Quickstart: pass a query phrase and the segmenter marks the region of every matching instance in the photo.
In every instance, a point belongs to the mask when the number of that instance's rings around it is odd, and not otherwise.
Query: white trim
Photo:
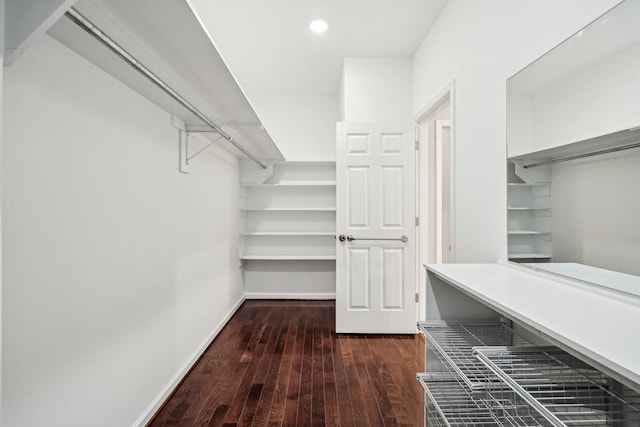
[[[263,293],[257,292],[255,293],[246,293],[245,295],[247,300],[254,299],[281,299],[285,300],[289,299],[302,300],[332,300],[336,298],[336,293]]]
[[[146,425],[156,413],[163,404],[190,370],[199,359],[218,334],[240,307],[247,298],[244,294],[238,302],[234,305],[230,311],[218,324],[211,333],[187,361],[183,365],[168,383],[133,424],[134,427],[141,427]]]
[[[455,92],[455,79],[453,79],[428,103],[416,113],[413,117],[413,122],[417,124],[423,120],[430,112],[441,104],[449,94],[453,101],[453,96]],[[452,119],[453,117],[453,109],[452,107]]]
[[[448,97],[450,104],[450,162],[450,198],[450,217],[450,241],[451,245],[450,258],[451,263],[456,263],[456,245],[457,241],[456,236],[456,159],[456,82],[453,78],[444,88],[413,116],[413,121],[416,126],[421,127],[421,123],[425,120],[430,113],[441,105]],[[418,240],[419,244],[416,252],[419,260],[425,250],[425,246],[428,242],[423,242],[421,238],[423,233],[420,228],[428,226],[428,217],[427,212],[422,209],[422,203],[420,199],[423,195],[419,193],[416,203],[420,220],[420,227],[416,230],[419,234]],[[417,179],[421,180],[421,175],[426,167],[426,159],[428,143],[428,132],[421,131],[420,139],[419,166],[416,172]],[[419,321],[421,316],[426,316],[426,299],[424,283],[420,283],[420,273],[418,270],[417,279],[418,283],[417,290],[420,300],[418,312]],[[422,264],[419,261],[417,265]]]
[[[457,259],[456,254],[457,247],[456,230],[456,221],[457,217],[456,210],[456,145],[456,82],[454,78],[428,103],[413,117],[414,123],[418,126],[428,115],[432,110],[436,108],[449,96],[450,102],[450,111],[451,133],[450,149],[451,161],[450,169],[451,175],[450,180],[451,190],[450,194],[451,198],[450,204],[451,208],[451,228],[450,233],[451,245],[450,262],[455,263]],[[426,140],[421,139],[421,145],[426,145]],[[419,216],[424,216],[422,211]]]

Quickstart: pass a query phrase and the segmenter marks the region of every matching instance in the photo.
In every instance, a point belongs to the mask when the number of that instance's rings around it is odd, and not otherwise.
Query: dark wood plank
[[[337,396],[337,386],[336,373],[334,367],[334,355],[332,345],[331,328],[322,328],[321,335],[322,355],[323,389],[324,393],[322,397],[324,410],[324,422],[327,427],[340,426],[340,414]]]
[[[287,396],[287,392],[292,370],[292,365],[294,349],[300,316],[300,311],[290,317],[290,318],[280,366],[277,376],[275,386],[269,408],[268,419],[265,425],[272,426],[279,426],[283,424],[284,410]]]
[[[312,374],[313,352],[313,319],[309,315],[305,326],[304,343],[302,351],[302,363],[300,377],[300,387],[298,399],[297,417],[295,425],[302,426],[309,426],[311,422],[311,412],[312,382],[313,378]]]
[[[420,335],[410,336],[336,335],[335,330],[335,303],[331,301],[265,301],[245,302],[148,425],[152,427],[171,426],[336,426],[421,426],[423,419],[422,392],[414,373],[423,370],[424,344]]]

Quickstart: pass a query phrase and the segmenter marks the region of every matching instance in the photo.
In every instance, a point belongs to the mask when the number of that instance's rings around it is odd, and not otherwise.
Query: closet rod
[[[74,8],[70,8],[64,15],[92,36],[128,64],[175,100],[218,133],[229,142],[263,169],[266,169],[266,165],[255,156],[236,141],[229,135],[167,84],[163,81],[117,43]]]
[[[596,151],[588,153],[582,154],[556,159],[535,163],[522,166],[525,168],[530,168],[562,162],[588,157],[620,151],[640,147],[640,143],[636,143],[628,145]]]

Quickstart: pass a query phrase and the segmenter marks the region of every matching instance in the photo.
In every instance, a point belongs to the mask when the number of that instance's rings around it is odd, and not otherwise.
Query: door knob
[[[347,239],[346,235],[342,234],[338,236],[339,241],[343,242]]]

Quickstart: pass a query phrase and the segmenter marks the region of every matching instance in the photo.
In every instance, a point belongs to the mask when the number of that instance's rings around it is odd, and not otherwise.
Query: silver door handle
[[[389,241],[398,241],[407,242],[409,238],[405,235],[404,235],[399,238],[357,238],[352,235],[346,235],[342,234],[338,237],[340,241],[348,241],[361,240],[376,241],[380,240]]]

